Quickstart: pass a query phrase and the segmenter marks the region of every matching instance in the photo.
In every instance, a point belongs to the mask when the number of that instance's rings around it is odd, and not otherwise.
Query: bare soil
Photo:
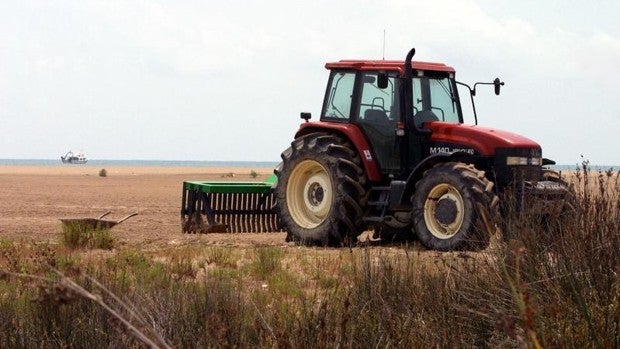
[[[254,179],[250,175],[251,169],[240,168],[136,167],[107,168],[107,177],[99,177],[99,169],[91,166],[60,166],[56,167],[34,166],[0,166],[0,239],[59,242],[62,230],[59,218],[97,217],[108,211],[113,212],[105,218],[115,220],[135,212],[139,214],[112,228],[119,245],[141,246],[147,249],[156,248],[166,245],[177,245],[199,243],[238,246],[267,245],[285,245],[285,233],[266,233],[214,234],[190,235],[181,233],[180,220],[181,188],[183,180],[238,180],[242,181],[263,180],[271,173],[271,169],[254,169],[260,175]]]

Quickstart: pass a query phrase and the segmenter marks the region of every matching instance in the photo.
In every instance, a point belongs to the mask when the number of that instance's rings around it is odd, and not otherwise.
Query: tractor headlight
[[[530,158],[529,160],[529,164],[532,165],[538,166],[542,166],[542,158]]]
[[[523,165],[528,165],[541,166],[542,164],[542,158],[533,158],[514,156],[508,156],[506,159],[506,163],[508,166]]]
[[[506,163],[508,166],[521,165],[527,165],[528,163],[528,158],[526,157],[508,156],[506,159]]]

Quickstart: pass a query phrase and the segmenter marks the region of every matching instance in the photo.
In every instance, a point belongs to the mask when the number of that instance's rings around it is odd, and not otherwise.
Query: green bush
[[[80,248],[103,249],[110,249],[114,248],[115,240],[111,233],[110,229],[104,229],[94,228],[94,229],[87,224],[83,224],[79,222],[69,222],[67,223],[63,223],[62,234],[62,241],[65,246],[73,249]]]

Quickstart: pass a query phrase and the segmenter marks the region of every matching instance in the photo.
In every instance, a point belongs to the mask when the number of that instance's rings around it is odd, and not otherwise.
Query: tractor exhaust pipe
[[[412,79],[412,59],[415,54],[415,48],[412,48],[408,53],[405,60],[404,65],[404,80],[405,78],[404,87],[405,91],[404,93],[405,99],[404,97],[406,116],[405,114],[407,120],[413,120],[413,102],[412,98],[413,94]]]
[[[431,130],[420,128],[417,127],[413,121],[414,117],[413,110],[414,112],[413,103],[413,85],[412,81],[413,75],[412,63],[412,59],[416,51],[413,47],[406,56],[404,64],[404,90],[405,115],[407,123],[411,125],[413,132],[418,135],[427,135],[431,133]]]
[[[404,66],[405,78],[410,79],[412,78],[412,64],[411,66],[412,59],[416,52],[415,48],[412,48],[408,53],[406,57]]]

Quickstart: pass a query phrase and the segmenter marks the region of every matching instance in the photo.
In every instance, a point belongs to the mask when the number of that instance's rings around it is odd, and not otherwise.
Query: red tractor
[[[494,85],[496,95],[504,83],[497,79],[490,83],[476,83],[473,88],[455,80],[455,70],[446,64],[411,61],[416,49],[412,49],[403,61],[375,60],[345,60],[325,64],[330,73],[319,122],[310,122],[310,113],[301,113],[302,123],[290,147],[281,154],[282,161],[275,171],[278,181],[274,191],[276,201],[275,212],[282,228],[288,232],[288,239],[307,244],[338,245],[354,239],[370,226],[385,238],[397,234],[407,234],[418,239],[425,247],[436,250],[477,249],[487,246],[492,232],[500,195],[510,188],[516,189],[517,197],[534,197],[548,212],[562,206],[569,189],[554,172],[542,168],[555,162],[542,158],[541,145],[525,137],[509,132],[477,126],[464,124],[457,84],[467,87],[473,104],[476,86],[480,84]]]

